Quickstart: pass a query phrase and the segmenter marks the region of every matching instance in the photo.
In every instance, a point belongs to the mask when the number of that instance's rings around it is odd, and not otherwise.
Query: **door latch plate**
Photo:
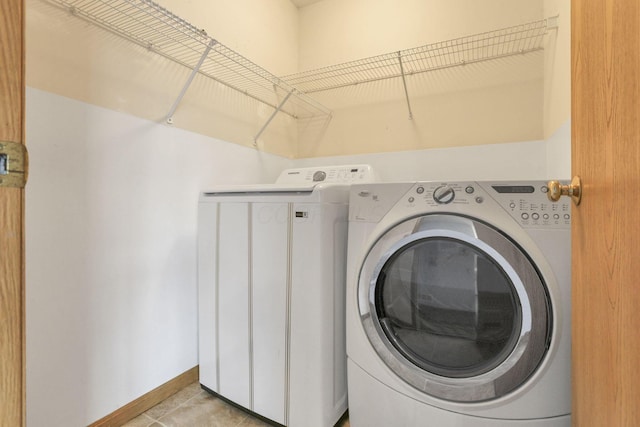
[[[0,141],[0,187],[11,187],[24,188],[28,177],[28,153],[24,144],[14,142]]]

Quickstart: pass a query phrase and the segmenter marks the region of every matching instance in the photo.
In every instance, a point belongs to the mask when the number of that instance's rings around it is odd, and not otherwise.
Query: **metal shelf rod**
[[[171,107],[166,117],[166,122],[173,125],[173,116],[178,106],[182,100],[193,80],[195,76],[198,72],[209,53],[212,48],[216,43],[215,39],[211,39],[199,61],[193,69],[185,84],[179,94],[177,98]]]
[[[259,131],[254,138],[254,146],[257,146],[257,143],[258,139],[271,122],[276,115],[282,108],[284,105],[293,94],[295,90],[296,89],[292,89],[283,99],[273,112]]]
[[[409,114],[409,120],[413,120],[413,116],[410,101],[405,75],[404,69],[402,61],[402,56],[400,51],[398,51],[398,60],[401,72],[403,86]]]

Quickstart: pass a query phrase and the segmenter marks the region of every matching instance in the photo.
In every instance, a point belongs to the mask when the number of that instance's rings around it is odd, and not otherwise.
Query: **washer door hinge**
[[[22,143],[3,141],[0,140],[0,187],[9,187],[24,188],[26,184],[28,175],[28,154],[26,146]]]

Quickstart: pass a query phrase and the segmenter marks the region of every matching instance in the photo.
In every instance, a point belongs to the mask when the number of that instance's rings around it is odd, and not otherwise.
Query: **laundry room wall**
[[[295,165],[300,167],[327,164],[367,163],[373,165],[381,181],[424,180],[541,179],[571,179],[571,68],[570,64],[571,32],[571,17],[570,2],[566,0],[545,0],[542,14],[545,18],[558,16],[558,27],[547,34],[544,55],[544,103],[536,105],[540,113],[537,117],[543,119],[544,136],[528,141],[495,141],[477,146],[449,147],[402,151],[391,145],[385,150],[390,152],[312,157],[295,160]],[[301,68],[313,68],[324,62],[345,62],[358,51],[363,55],[375,55],[384,49],[388,51],[401,48],[381,25],[377,32],[366,29],[367,13],[357,7],[358,1],[348,1],[355,9],[346,11],[346,16],[359,17],[349,21],[363,26],[353,33],[371,34],[376,42],[369,44],[361,38],[347,38],[334,49],[323,49],[319,45],[310,50],[322,52],[331,58],[312,55],[301,48]],[[476,11],[467,19],[458,22],[471,28],[501,17],[506,21],[493,24],[507,26],[520,9],[523,16],[534,17],[540,5],[535,2],[512,2],[510,6],[516,6],[511,17],[489,8]],[[306,32],[320,31],[306,25],[305,20],[317,15],[327,15],[328,20],[336,10],[330,0],[326,0],[301,10],[301,38],[309,43],[324,43]],[[400,21],[393,11],[388,11],[389,15],[377,17],[381,21],[388,16],[393,21]],[[448,28],[452,23],[444,19],[442,31],[455,31],[455,26]],[[332,16],[338,23],[338,28],[345,25],[346,17]],[[446,8],[461,2],[448,2],[441,7]],[[471,19],[475,14],[483,19]],[[428,2],[417,2],[424,6]],[[412,21],[414,17],[404,17]]]
[[[518,142],[465,147],[455,147],[354,155],[332,156],[318,158],[300,159],[294,161],[295,167],[308,167],[332,164],[370,164],[374,170],[378,181],[385,182],[422,180],[429,181],[482,180],[510,180],[547,179],[546,152],[546,142],[541,140],[539,141]]]
[[[189,69],[165,58],[147,47],[143,47],[87,22],[65,9],[44,0],[26,0],[27,85],[35,88],[133,115],[159,123],[165,123],[167,114],[189,77]],[[194,0],[190,1],[160,0],[158,3],[195,26],[203,29],[216,40],[276,75],[292,73],[297,70],[297,8],[288,0]],[[174,113],[172,126],[253,148],[254,139],[274,109],[201,75],[197,75]],[[259,139],[259,148],[264,151],[292,158],[297,150],[298,131],[295,119],[285,114],[278,114]]]
[[[334,112],[331,122],[296,120],[285,114],[278,114],[259,140],[259,149],[292,158],[394,151],[537,140],[548,137],[557,129],[554,109],[559,105],[548,95],[556,93],[547,79],[545,51],[484,62],[408,77],[408,86],[414,118],[410,120],[400,79],[319,93],[311,95]],[[566,8],[567,0],[491,0],[480,2],[472,0],[403,0],[401,8],[392,0],[325,0],[297,10],[288,0],[194,1],[160,0],[160,4],[208,33],[221,42],[278,76],[496,29],[544,18],[555,9]],[[163,123],[190,71],[153,52],[80,20],[67,11],[41,0],[27,0],[28,81],[32,87]],[[251,147],[255,136],[274,110],[198,75],[175,113],[173,126]]]
[[[83,426],[92,423],[198,364],[197,353],[196,221],[198,192],[216,184],[273,182],[281,170],[291,165],[288,159],[153,122],[28,87],[26,101],[26,132],[30,158],[30,176],[26,191],[26,321],[27,426]]]
[[[545,48],[544,127],[544,137],[549,138],[570,119],[571,99],[571,74],[570,51],[571,45],[570,41],[571,33],[570,29],[571,23],[571,2],[567,0],[544,0],[544,12],[547,17],[558,16],[558,28],[549,34]]]
[[[369,158],[385,176],[410,179],[429,179],[434,176],[474,176],[480,179],[501,175],[506,179],[520,178],[567,179],[571,176],[570,119],[570,1],[564,0],[498,2],[434,1],[405,1],[400,9],[394,1],[324,0],[300,10],[300,71],[317,68],[433,42],[505,27],[537,19],[557,17],[558,27],[549,31],[544,40],[544,53],[530,54],[496,63],[468,65],[460,69],[425,74],[426,82],[413,82],[409,93],[420,88],[432,92],[420,100],[411,99],[415,119],[409,121],[407,108],[399,82],[347,88],[313,95],[328,105],[335,106],[332,121],[321,139],[311,140],[300,138],[299,157],[308,157],[295,163],[309,165]],[[523,158],[516,153],[525,147],[532,150]],[[468,162],[468,167],[460,170],[455,166]],[[401,168],[387,167],[395,163]]]
[[[571,175],[571,67],[570,59],[571,39],[571,2],[567,0],[544,0],[544,12],[546,17],[558,16],[558,28],[547,36],[545,52],[544,125],[544,137],[547,142],[547,163],[549,177],[557,179],[570,179]]]
[[[332,109],[333,117],[322,138],[311,141],[301,138],[299,157],[368,153],[539,140],[543,133],[544,53],[538,51],[515,56],[407,76],[407,85],[413,116],[410,120],[401,78],[313,93],[315,99]],[[495,0],[479,2],[472,0],[405,0],[400,3],[390,0],[323,0],[300,10],[300,71],[312,69],[486,32],[543,19],[543,2],[526,0],[509,1]]]
[[[543,0],[485,0],[481,2],[469,0],[323,0],[299,9],[299,70],[303,71],[414,47],[467,35],[485,32],[543,18]]]

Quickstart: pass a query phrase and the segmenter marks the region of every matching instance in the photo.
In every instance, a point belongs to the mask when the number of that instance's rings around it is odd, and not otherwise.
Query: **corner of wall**
[[[570,119],[571,109],[571,16],[570,1],[564,0],[544,0],[544,14],[546,18],[558,16],[558,28],[549,30],[545,46],[544,71],[544,114],[543,125],[545,138],[549,138]]]
[[[69,10],[41,0],[27,0],[25,21],[26,41],[27,83],[30,87],[160,123],[165,123],[166,116],[191,73],[189,69],[158,54],[152,50],[119,37],[72,14]],[[184,19],[194,19],[215,37],[220,30],[221,41],[245,57],[277,74],[293,72],[297,64],[297,10],[289,1],[267,2],[259,0],[209,2],[202,0],[187,2],[163,0],[164,6]],[[173,126],[244,146],[253,147],[254,138],[274,109],[213,79],[197,75],[187,90],[174,115]],[[266,152],[287,157],[295,156],[298,135],[295,120],[284,114],[279,114],[262,136],[259,147]],[[249,2],[253,7],[253,14],[245,13]],[[266,46],[275,47],[267,52]]]
[[[547,176],[551,179],[571,179],[571,122],[568,120],[563,124],[549,137],[545,140],[547,155]]]

